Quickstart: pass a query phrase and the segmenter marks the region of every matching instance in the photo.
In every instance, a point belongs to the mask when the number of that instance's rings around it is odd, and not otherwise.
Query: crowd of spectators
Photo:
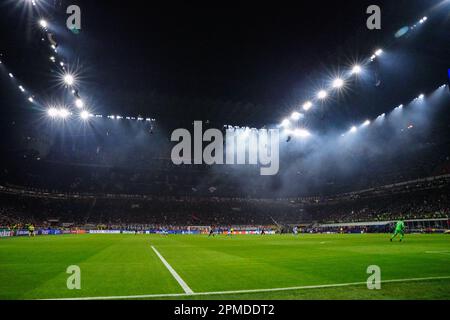
[[[440,219],[448,218],[450,214],[450,180],[448,176],[437,178],[421,180],[328,197],[268,199],[230,198],[218,197],[144,196],[128,195],[62,194],[44,193],[39,191],[14,188],[0,187],[0,225],[15,223],[32,223],[36,225],[95,226],[115,226],[121,229],[137,229],[142,230],[149,227],[171,226],[171,228],[187,226],[216,226],[245,225],[250,226],[306,224],[321,223],[340,223],[370,221],[389,221],[399,219]]]

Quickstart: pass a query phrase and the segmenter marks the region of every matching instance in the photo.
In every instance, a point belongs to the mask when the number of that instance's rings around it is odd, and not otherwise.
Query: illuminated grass
[[[450,250],[450,235],[407,235],[404,242],[389,242],[389,235],[313,235],[242,236],[210,238],[203,236],[112,235],[71,235],[28,238],[0,239],[0,299],[23,299],[115,296],[184,293],[181,288],[151,249],[150,245],[154,245],[194,292],[209,292],[276,288],[358,282],[366,282],[368,275],[365,271],[369,265],[380,265],[383,280],[450,276],[450,254],[428,253]],[[348,287],[242,294],[184,297],[176,298],[204,299],[448,299],[450,295],[450,280],[382,284],[381,291],[368,290],[364,285]],[[68,290],[66,286],[66,267],[77,264],[81,269],[81,290]]]

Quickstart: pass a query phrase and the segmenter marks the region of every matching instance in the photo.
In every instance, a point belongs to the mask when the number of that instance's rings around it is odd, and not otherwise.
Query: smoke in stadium
[[[450,218],[449,89],[448,76],[450,1],[382,1],[376,5],[362,1],[300,2],[297,8],[286,6],[178,3],[168,7],[158,3],[149,10],[144,3],[125,4],[119,1],[8,0],[1,4],[0,95],[1,114],[0,209],[0,299],[13,300],[45,299],[169,299],[186,298],[262,300],[285,299],[449,299],[450,275],[448,266]],[[196,309],[175,309],[175,315],[191,315]],[[249,314],[264,316],[267,310],[250,308]],[[105,282],[95,279],[107,273]],[[229,309],[239,315],[245,309]],[[399,269],[407,263],[415,267]]]

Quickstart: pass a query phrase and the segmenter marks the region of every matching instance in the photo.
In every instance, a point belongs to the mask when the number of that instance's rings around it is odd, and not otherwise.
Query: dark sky
[[[370,74],[366,82],[357,84],[342,97],[315,110],[316,114],[311,120],[319,123],[328,117],[345,121],[352,117],[366,117],[392,108],[392,104],[401,99],[409,99],[418,90],[432,89],[446,78],[445,68],[450,52],[448,46],[448,12],[428,11],[437,1],[424,0],[366,1],[362,0],[274,2],[266,3],[258,1],[171,2],[164,5],[146,1],[114,1],[109,0],[61,1],[48,0],[47,15],[53,25],[65,26],[65,9],[68,4],[78,4],[82,10],[82,32],[75,36],[63,28],[58,35],[62,53],[67,57],[66,61],[79,64],[82,77],[81,92],[97,111],[106,114],[139,114],[169,121],[173,119],[211,119],[239,125],[261,125],[276,122],[306,99],[336,71],[346,69],[353,60],[367,57],[377,46],[389,44],[391,56],[374,70],[383,80],[381,87],[374,88]],[[5,61],[27,86],[48,99],[56,95],[47,51],[39,41],[39,31],[34,22],[10,1],[6,1],[1,10],[1,50],[6,56]],[[436,16],[425,29],[397,42],[393,42],[393,35],[400,27],[411,24],[425,14]],[[366,27],[366,7],[372,3],[382,7],[382,31],[369,31]],[[9,104],[15,101],[2,89],[2,99]]]

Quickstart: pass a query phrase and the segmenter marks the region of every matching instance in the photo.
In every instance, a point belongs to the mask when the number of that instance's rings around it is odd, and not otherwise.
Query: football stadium
[[[450,300],[450,41],[450,0],[379,1],[378,6],[366,1],[330,1],[327,5],[302,1],[298,8],[232,4],[222,5],[179,4],[167,7],[156,5],[147,11],[145,2],[40,0],[8,0],[1,3],[0,94],[0,300],[438,300]]]

